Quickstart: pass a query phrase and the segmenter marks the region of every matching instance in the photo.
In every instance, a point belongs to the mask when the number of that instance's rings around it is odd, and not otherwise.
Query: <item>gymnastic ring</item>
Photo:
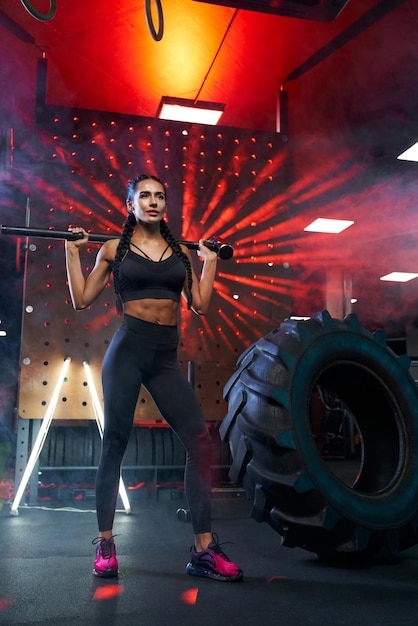
[[[151,8],[151,0],[145,0],[145,8],[147,24],[151,35],[155,41],[159,41],[163,38],[164,25],[163,12],[161,2],[161,0],[155,0],[155,4],[157,9],[158,15],[158,30],[157,32],[154,26],[153,19]]]
[[[55,15],[56,11],[56,0],[50,0],[50,7],[48,13],[42,13],[35,9],[32,5],[28,0],[21,0],[21,2],[24,7],[29,13],[31,16],[40,21],[47,22],[53,19]]]

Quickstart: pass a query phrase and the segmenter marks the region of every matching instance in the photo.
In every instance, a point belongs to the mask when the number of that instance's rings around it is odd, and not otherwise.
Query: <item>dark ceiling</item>
[[[5,29],[26,40],[35,53],[44,52],[49,60],[48,103],[154,117],[162,95],[226,103],[223,125],[264,130],[276,130],[276,98],[281,85],[291,90],[294,83],[302,82],[315,65],[321,65],[322,85],[328,91],[330,81],[344,79],[351,83],[356,73],[364,77],[367,70],[386,73],[394,88],[399,80],[397,60],[405,61],[416,48],[416,2],[363,0],[351,0],[335,20],[323,22],[245,10],[192,0],[161,0],[164,28],[160,42],[154,39],[147,22],[144,3],[133,0],[103,0],[91,3],[58,0],[55,16],[48,23],[33,18],[19,0],[12,0],[1,7],[0,22]],[[286,2],[269,4],[306,5],[340,5],[344,3],[329,0],[321,2]],[[50,0],[33,0],[31,5],[47,13]],[[151,0],[154,27],[158,28],[157,1]],[[376,75],[368,87],[375,89],[380,77]],[[366,68],[369,62],[379,63],[379,68]],[[357,89],[361,89],[361,78],[357,78]],[[336,53],[345,49],[346,56]],[[332,99],[339,99],[336,90]],[[262,1],[252,3],[263,7]],[[376,55],[369,59],[371,50]]]
[[[402,286],[379,282],[379,276],[393,270],[416,272],[418,265],[417,164],[396,161],[397,154],[418,139],[418,0],[350,0],[335,20],[321,21],[273,14],[191,0],[161,0],[165,31],[157,42],[146,20],[144,4],[131,0],[89,2],[57,0],[56,16],[46,22],[32,17],[19,0],[1,3],[0,17],[2,94],[0,100],[7,115],[17,116],[29,126],[33,116],[37,59],[44,55],[48,59],[47,104],[154,117],[162,95],[221,102],[226,105],[222,126],[276,132],[278,96],[282,88],[288,95],[288,139],[291,166],[288,204],[292,213],[288,226],[303,284],[313,280],[328,267],[337,269],[352,280],[352,295],[359,298],[358,311],[367,326],[387,325],[390,333],[401,333],[416,323],[418,300],[416,280]],[[317,216],[350,218],[356,223],[341,236],[305,235],[302,228]],[[46,13],[50,7],[49,0],[33,0],[32,5]],[[332,6],[332,2],[288,2],[287,5]],[[158,26],[157,2],[150,2],[154,24]],[[21,59],[9,66],[8,56]]]

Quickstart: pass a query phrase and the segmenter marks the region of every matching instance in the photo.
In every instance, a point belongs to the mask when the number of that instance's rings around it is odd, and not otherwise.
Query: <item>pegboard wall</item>
[[[291,280],[284,222],[288,213],[282,193],[286,185],[286,150],[278,133],[257,133],[240,129],[211,128],[136,117],[44,106],[36,123],[41,141],[27,175],[33,228],[66,230],[70,224],[82,225],[91,232],[118,234],[126,216],[125,195],[127,181],[142,171],[158,175],[165,180],[168,196],[168,224],[176,238],[193,241],[214,235],[234,245],[234,259],[219,262],[210,314],[205,317],[198,316],[181,306],[179,322],[180,335],[179,360],[186,377],[193,364],[193,384],[207,419],[217,421],[223,419],[227,409],[223,396],[223,387],[234,371],[237,358],[245,348],[280,323],[290,312],[290,290]],[[71,362],[60,391],[54,419],[89,420],[95,417],[83,362],[88,361],[100,400],[102,396],[100,374],[104,353],[121,319],[116,315],[113,285],[109,285],[89,309],[76,312],[72,307],[66,282],[64,244],[62,240],[28,237],[27,244],[18,413],[21,418],[40,419],[44,417],[65,358],[70,356]],[[139,398],[135,422],[158,422],[162,417],[144,388]],[[82,250],[82,264],[86,275],[92,268],[100,245],[91,244]],[[200,262],[196,256],[196,273],[200,274]]]
[[[93,308],[78,312],[73,309],[66,283],[64,247],[64,241],[29,238],[27,244],[26,281],[23,311],[20,387],[18,412],[20,417],[39,419],[44,417],[65,358],[70,356],[71,362],[59,394],[59,398],[54,416],[59,419],[94,419],[92,400],[83,363],[88,361],[97,391],[101,399],[100,366],[107,346],[118,323],[114,310],[114,298],[110,288],[105,290]]]

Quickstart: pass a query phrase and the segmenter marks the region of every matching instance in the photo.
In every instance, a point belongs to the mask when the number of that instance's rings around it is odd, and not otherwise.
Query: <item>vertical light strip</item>
[[[104,424],[104,417],[101,403],[99,399],[94,381],[89,364],[85,360],[83,364],[87,378],[88,386],[91,394],[93,405],[96,421],[101,438],[103,438]],[[119,488],[119,494],[125,509],[126,514],[130,514],[131,509],[126,489],[122,477],[120,477]]]
[[[59,394],[71,360],[68,356],[64,361],[63,365],[50,401],[48,408],[42,421],[42,424],[35,442],[30,456],[19,486],[16,492],[14,500],[10,511],[11,515],[17,516],[19,504],[22,497],[46,439],[58,400]]]
[[[104,418],[102,408],[97,392],[89,365],[85,360],[83,364],[87,379],[89,389],[92,399],[96,422],[101,438],[103,437],[104,423]]]

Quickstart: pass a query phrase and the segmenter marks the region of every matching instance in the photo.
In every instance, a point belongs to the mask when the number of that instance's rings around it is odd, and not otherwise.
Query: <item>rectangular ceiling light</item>
[[[384,281],[403,282],[407,282],[414,279],[418,277],[418,273],[398,272],[392,272],[384,276],[380,277],[380,280]]]
[[[304,231],[317,232],[338,234],[350,226],[354,223],[354,221],[334,219],[318,218],[310,224],[304,228]]]
[[[225,106],[224,104],[201,101],[194,102],[193,100],[163,96],[160,103],[156,116],[161,119],[208,125],[216,125],[223,113]]]
[[[418,142],[417,142],[409,148],[398,156],[397,159],[401,160],[405,160],[409,161],[418,162]]]

